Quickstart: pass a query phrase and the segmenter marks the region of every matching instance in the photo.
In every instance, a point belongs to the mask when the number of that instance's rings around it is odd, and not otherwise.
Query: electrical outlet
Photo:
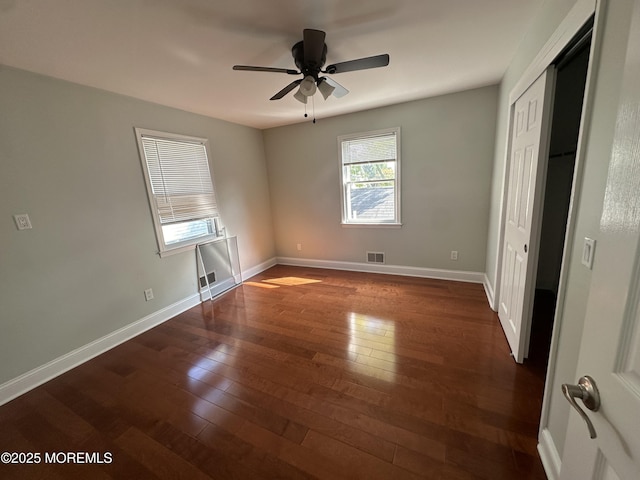
[[[13,216],[18,230],[22,230],[31,229],[32,227],[28,214],[17,214]]]
[[[302,244],[300,243],[297,244],[297,249],[298,251],[302,251]]]
[[[451,251],[450,259],[456,261],[458,260],[458,251],[452,250],[454,251]]]
[[[149,301],[155,298],[154,297],[153,291],[150,287],[149,289],[144,290],[144,294],[146,302],[147,301]]]

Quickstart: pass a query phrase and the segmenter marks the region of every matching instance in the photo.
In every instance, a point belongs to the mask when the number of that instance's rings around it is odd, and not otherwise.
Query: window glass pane
[[[347,189],[348,195],[348,221],[365,222],[392,221],[395,219],[395,195],[393,183],[387,182],[381,182],[379,183],[370,183],[359,186],[356,184],[349,184]]]
[[[344,168],[347,170],[346,175],[346,180],[352,182],[382,180],[393,180],[395,177],[395,162],[379,162],[375,163],[355,164],[348,165]]]
[[[162,226],[164,240],[166,245],[169,245],[178,243],[204,236],[210,235],[214,233],[214,223],[212,219],[200,219],[202,220],[197,220],[171,224]]]

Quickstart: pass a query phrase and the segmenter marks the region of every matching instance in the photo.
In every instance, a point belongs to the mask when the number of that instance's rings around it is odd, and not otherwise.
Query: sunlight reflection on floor
[[[310,279],[306,278],[296,277],[282,277],[280,278],[263,280],[263,282],[280,285],[287,286],[294,286],[310,284],[317,283],[321,283],[321,280]]]
[[[262,280],[261,282],[247,281],[243,282],[244,285],[253,286],[257,287],[270,289],[271,288],[278,288],[281,286],[296,286],[312,284],[319,283],[323,282],[320,280],[297,277],[280,277],[282,278],[277,278]]]
[[[395,339],[395,322],[353,312],[349,312],[349,337],[348,352],[352,371],[361,374],[374,377],[391,382],[395,381],[396,368]]]
[[[190,368],[187,374],[190,380],[191,379],[199,381],[203,381],[203,378],[215,373],[220,367],[222,363],[220,357],[225,358],[232,347],[221,343],[209,351],[192,366]]]
[[[258,287],[267,289],[271,289],[280,288],[278,285],[274,285],[258,282],[248,281],[246,281],[242,284],[246,285]]]
[[[225,394],[224,390],[228,387],[230,381],[223,376],[215,372],[224,366],[220,361],[220,357],[226,356],[232,347],[225,344],[220,344],[198,360],[190,368],[187,374],[187,380],[192,391],[197,393],[196,402],[194,406],[199,415],[205,418],[221,409],[211,404],[218,404],[224,400]]]

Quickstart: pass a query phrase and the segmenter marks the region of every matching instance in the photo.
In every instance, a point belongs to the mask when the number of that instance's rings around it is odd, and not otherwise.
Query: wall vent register
[[[385,264],[385,256],[384,252],[367,252],[367,263]]]

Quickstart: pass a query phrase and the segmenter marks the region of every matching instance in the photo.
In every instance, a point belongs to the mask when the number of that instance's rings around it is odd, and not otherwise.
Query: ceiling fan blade
[[[271,96],[270,100],[277,100],[282,98],[286,95],[302,82],[302,79],[298,79],[300,80],[296,80],[285,87],[277,93],[272,97]]]
[[[293,75],[296,75],[300,73],[297,70],[280,68],[270,67],[249,66],[243,65],[234,65],[232,70],[249,71],[266,72],[285,73]]]
[[[322,77],[322,80],[333,87],[334,87],[334,89],[332,93],[336,98],[340,98],[344,96],[349,93],[349,90],[348,90],[344,87],[334,80],[328,77]]]
[[[325,32],[323,31],[311,29],[303,29],[304,65],[310,67],[315,66],[319,68],[323,65],[323,55],[325,47]]]
[[[387,66],[389,63],[389,54],[383,54],[381,55],[373,56],[329,65],[324,72],[331,74],[341,73],[359,70],[375,68]]]

